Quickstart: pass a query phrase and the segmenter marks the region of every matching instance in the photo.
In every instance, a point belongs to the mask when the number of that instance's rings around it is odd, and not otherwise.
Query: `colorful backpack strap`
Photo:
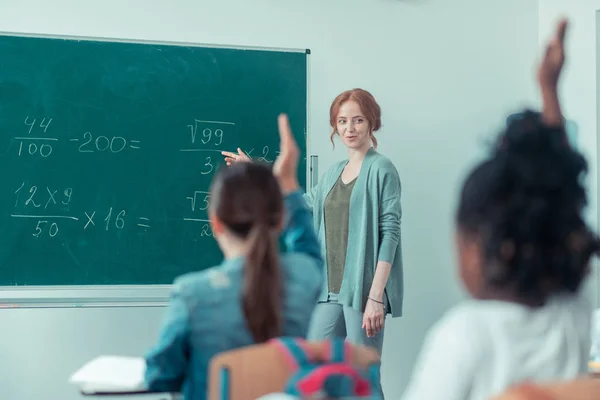
[[[342,363],[336,364],[327,364],[308,372],[294,383],[297,390],[301,395],[308,397],[324,389],[330,397],[348,397],[354,394],[359,397],[367,396],[371,394],[371,386],[369,380],[364,377],[350,365]]]
[[[335,363],[350,362],[352,349],[350,344],[346,340],[339,338],[334,338],[327,341],[329,348],[325,353],[328,357],[328,361]]]
[[[368,370],[367,370],[371,386],[375,385],[376,383],[381,381],[380,376],[380,370],[381,362],[379,361],[377,362],[372,363],[368,366]],[[383,398],[378,394],[376,390],[373,390],[372,394],[371,395],[373,399],[378,399]]]
[[[225,366],[220,369],[219,374],[220,372],[221,397],[220,395],[221,400],[229,400],[229,399],[231,395],[230,380],[230,371],[229,367]]]
[[[288,364],[295,370],[311,362],[313,358],[306,343],[303,339],[291,337],[281,337],[270,340],[280,350]]]

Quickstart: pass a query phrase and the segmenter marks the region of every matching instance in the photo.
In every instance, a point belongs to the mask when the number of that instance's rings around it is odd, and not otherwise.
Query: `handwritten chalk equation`
[[[73,188],[52,188],[47,186],[43,187],[34,185],[26,185],[25,180],[14,192],[15,198],[15,207],[19,207],[20,201],[25,206],[31,206],[35,208],[40,208],[47,209],[51,204],[67,206],[70,204],[73,192]],[[60,194],[56,194],[60,191]]]
[[[120,231],[132,224],[146,233],[151,226],[151,219],[147,217],[136,217],[129,215],[125,209],[118,210],[111,207],[107,210],[100,211],[96,210],[84,212],[84,216],[80,217],[72,215],[46,214],[11,214],[11,218],[33,220],[35,224],[31,234],[33,237],[38,238],[45,236],[52,238],[59,236],[60,227],[63,221],[72,221],[81,225],[84,231],[95,229],[99,229],[106,232],[115,230]],[[193,218],[183,217],[182,221],[201,223],[199,233],[201,237],[215,237],[208,219]]]
[[[183,218],[184,221],[194,223],[198,223],[202,224],[200,230],[200,237],[214,237],[214,234],[210,225],[210,221],[207,217],[211,196],[210,192],[201,190],[195,190],[191,195],[186,197],[189,202],[191,215]],[[202,215],[206,215],[206,218],[199,218],[195,216],[199,213]]]
[[[17,151],[19,157],[26,156],[37,156],[43,158],[48,158],[54,151],[56,145],[59,141],[58,137],[45,136],[54,118],[35,118],[27,116],[24,121],[26,132],[20,136],[15,136],[13,139],[19,143]],[[116,154],[128,150],[141,150],[141,140],[133,139],[129,139],[122,136],[115,136],[95,135],[88,131],[77,137],[68,139],[74,146],[76,151],[80,153],[88,153],[103,152]]]
[[[60,230],[59,225],[62,224],[61,220],[66,220],[78,222],[82,224],[84,230],[88,230],[94,228],[98,224],[98,228],[105,231],[116,230],[123,230],[126,226],[133,219],[133,223],[138,227],[145,229],[150,228],[150,219],[146,217],[129,217],[125,209],[116,210],[111,206],[108,211],[104,211],[101,216],[97,210],[84,212],[84,218],[72,215],[48,214],[11,214],[11,218],[26,219],[30,219],[36,222],[32,233],[32,237],[39,238],[46,235],[52,239],[58,235]]]
[[[120,136],[107,137],[102,135],[95,137],[89,132],[85,132],[82,139],[76,138],[69,139],[70,142],[82,142],[77,148],[78,153],[87,153],[102,152],[119,153],[128,148],[134,150],[140,150],[140,141],[138,140],[127,139]]]
[[[147,216],[133,216],[124,208],[109,207],[105,209],[95,209],[83,211],[81,215],[75,214],[70,212],[74,194],[73,188],[58,188],[32,184],[24,181],[13,191],[14,201],[14,209],[10,216],[17,219],[33,220],[32,237],[39,238],[45,236],[53,238],[59,234],[61,221],[72,221],[80,225],[83,231],[98,229],[106,232],[123,230],[130,225],[145,232],[152,227],[152,220]],[[182,222],[201,223],[199,233],[201,237],[214,237],[207,215],[210,202],[210,192],[201,190],[196,190],[184,199],[189,205],[190,215],[181,217]],[[202,218],[197,217],[199,212],[201,214]]]
[[[224,139],[232,134],[231,130],[237,125],[233,122],[194,119],[191,123],[186,125],[188,137],[188,146],[178,150],[185,153],[218,153],[218,156],[204,156],[204,168],[200,173],[206,176],[215,170],[214,157],[221,157],[221,152],[225,150],[233,150],[224,147]],[[36,156],[44,159],[49,157],[54,153],[56,145],[60,141],[59,137],[46,136],[53,121],[51,117],[36,118],[28,116],[24,119],[25,130],[22,135],[13,137],[18,143],[17,156]],[[117,135],[97,135],[89,131],[84,131],[80,136],[67,139],[66,140],[74,145],[74,150],[79,153],[109,153],[116,154],[124,152],[142,150],[141,140]],[[261,162],[272,163],[280,151],[272,151],[267,145],[257,149],[253,148],[245,151],[249,158]]]
[[[14,208],[10,214],[11,218],[31,221],[31,235],[36,239],[45,237],[54,238],[61,236],[61,229],[68,224],[77,226],[86,232],[116,232],[125,230],[147,234],[154,227],[151,215],[137,215],[130,213],[127,207],[88,208],[80,207],[73,208],[73,202],[77,197],[77,191],[70,187],[56,187],[23,181],[13,189]],[[12,138],[18,143],[17,152],[19,157],[38,157],[38,159],[48,159],[57,153],[59,142],[61,152],[65,149],[83,154],[93,153],[114,154],[133,154],[145,151],[141,138],[102,134],[82,130],[80,134],[65,138],[56,132],[60,129],[52,117],[35,117],[27,116],[23,122],[23,130]],[[198,176],[208,176],[213,174],[224,161],[221,152],[225,150],[232,151],[231,144],[237,142],[236,126],[235,122],[208,120],[195,118],[181,124],[178,131],[180,135],[179,143],[172,151],[189,154],[195,160]],[[190,224],[200,237],[214,237],[208,215],[211,195],[208,190],[193,190],[179,200],[181,212],[175,219]],[[258,146],[244,149],[248,157],[257,162],[273,163],[280,151],[274,151],[267,146]],[[166,223],[163,217],[160,223]]]

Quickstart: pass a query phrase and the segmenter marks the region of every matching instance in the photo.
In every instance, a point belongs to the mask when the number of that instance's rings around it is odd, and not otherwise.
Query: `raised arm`
[[[302,252],[314,258],[321,265],[322,260],[317,238],[314,230],[311,214],[303,197],[297,178],[297,171],[299,155],[299,151],[290,128],[287,116],[281,115],[278,120],[280,139],[280,153],[273,166],[273,172],[278,181],[285,198],[288,221],[284,234],[285,243],[290,252]]]
[[[315,231],[311,212],[306,205],[306,201],[303,198],[303,193],[299,190],[285,195],[285,201],[287,217],[287,223],[283,234],[286,247],[289,252],[303,253],[311,257],[321,265],[323,262],[317,237]]]
[[[539,82],[542,98],[542,116],[545,123],[551,126],[562,126],[564,121],[558,96],[558,82],[565,60],[564,42],[567,26],[567,20],[562,19],[558,24],[556,31],[554,35],[548,44],[542,61],[538,70],[538,84]]]

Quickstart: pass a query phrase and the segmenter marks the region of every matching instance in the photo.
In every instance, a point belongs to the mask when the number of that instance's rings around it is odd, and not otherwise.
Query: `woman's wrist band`
[[[379,304],[383,305],[384,303],[381,301],[376,300],[372,298],[369,296],[368,295],[368,299]]]

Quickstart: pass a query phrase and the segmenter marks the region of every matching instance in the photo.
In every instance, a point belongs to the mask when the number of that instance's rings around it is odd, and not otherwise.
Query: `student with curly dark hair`
[[[473,169],[463,186],[456,217],[458,254],[461,280],[473,299],[450,310],[427,336],[421,356],[403,400],[483,400],[499,394],[514,384],[524,381],[542,381],[573,378],[586,372],[590,345],[591,306],[578,291],[588,272],[590,258],[600,250],[599,239],[586,224],[582,215],[588,199],[581,179],[588,169],[584,156],[568,145],[556,89],[564,58],[564,37],[567,21],[561,21],[555,38],[549,44],[538,74],[544,105],[542,114],[526,112],[522,119],[510,123],[487,158]]]

